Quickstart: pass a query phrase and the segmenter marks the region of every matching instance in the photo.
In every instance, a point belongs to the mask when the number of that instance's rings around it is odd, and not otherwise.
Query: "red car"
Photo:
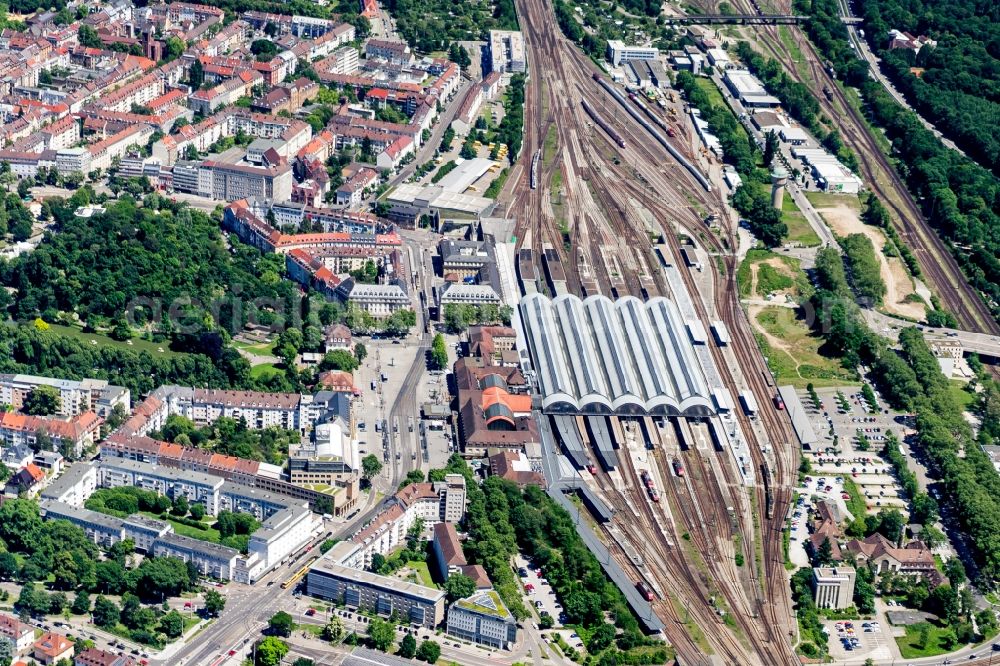
[[[235,649],[231,649],[228,653],[228,656],[233,656],[236,654],[236,650]]]
[[[316,612],[314,608],[309,608],[305,613],[306,616],[314,616]]]

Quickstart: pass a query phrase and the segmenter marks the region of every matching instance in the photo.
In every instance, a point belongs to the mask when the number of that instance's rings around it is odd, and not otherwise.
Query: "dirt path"
[[[886,257],[882,251],[888,240],[880,229],[864,224],[856,210],[846,204],[831,207],[817,208],[817,212],[825,219],[837,236],[841,237],[856,233],[861,233],[868,237],[873,243],[880,266],[880,274],[886,286],[886,294],[883,307],[889,312],[913,319],[922,320],[926,314],[926,308],[923,302],[910,302],[905,299],[916,292],[913,283],[901,259],[897,257]]]
[[[795,366],[796,375],[800,366],[799,362],[791,352],[791,347],[786,343],[770,334],[758,320],[758,314],[767,307],[774,307],[770,305],[763,306],[752,305],[748,307],[748,317],[754,329],[760,333],[766,340],[769,346],[774,350],[779,351],[789,357]]]

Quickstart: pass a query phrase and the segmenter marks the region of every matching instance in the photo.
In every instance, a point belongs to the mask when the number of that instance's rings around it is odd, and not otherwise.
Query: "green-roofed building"
[[[516,642],[517,632],[516,621],[504,604],[495,590],[490,589],[478,592],[466,598],[454,602],[449,609],[447,619],[447,633],[453,636],[480,644],[502,649],[508,649]]]

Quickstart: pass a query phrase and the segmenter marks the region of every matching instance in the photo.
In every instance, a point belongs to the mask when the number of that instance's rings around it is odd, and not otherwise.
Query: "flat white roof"
[[[486,173],[496,163],[486,158],[477,158],[465,160],[439,181],[437,185],[447,192],[458,193],[464,193],[472,184]]]

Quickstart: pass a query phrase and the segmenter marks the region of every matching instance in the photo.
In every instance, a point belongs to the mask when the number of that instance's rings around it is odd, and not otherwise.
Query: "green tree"
[[[24,412],[31,415],[46,416],[55,414],[61,409],[61,397],[58,389],[54,387],[46,385],[39,385],[31,390],[25,398],[24,403],[22,408]]]
[[[30,194],[30,190],[31,184],[28,179],[23,179],[18,182],[17,190],[18,196],[22,198],[22,199],[27,198]]]
[[[71,613],[78,615],[83,615],[89,613],[91,608],[90,598],[87,592],[80,590],[75,596],[74,601],[71,607]]]
[[[20,569],[16,556],[12,553],[8,552],[0,552],[0,580],[8,581],[13,580],[17,577]]]
[[[448,577],[445,586],[449,601],[453,601],[466,598],[475,593],[476,587],[473,579],[463,574],[453,574]]]
[[[283,658],[289,651],[289,647],[286,643],[275,637],[266,637],[258,643],[255,651],[256,657],[256,662],[255,666],[279,666]]]
[[[436,641],[430,640],[423,640],[419,646],[416,653],[416,658],[427,663],[432,664],[436,663],[440,656],[441,652],[441,647]]]
[[[332,615],[326,625],[324,625],[322,636],[326,640],[335,643],[339,641],[344,637],[345,631],[344,624],[340,617]]]
[[[191,517],[195,520],[200,521],[203,519],[206,514],[206,510],[204,505],[200,503],[195,503],[190,505],[190,509],[189,509]]]
[[[369,481],[380,474],[383,468],[383,465],[380,459],[374,454],[367,454],[362,460],[362,477]]]
[[[226,604],[226,600],[224,596],[220,594],[217,590],[210,589],[205,593],[204,602],[204,612],[210,617],[218,617],[220,613],[224,610]]]
[[[171,610],[160,619],[159,628],[169,638],[177,638],[183,633],[184,627],[184,619],[179,612],[175,610]]]
[[[436,333],[433,339],[431,349],[431,364],[434,369],[442,370],[447,368],[448,364],[448,354],[444,337],[441,333]]]
[[[293,617],[288,613],[284,611],[278,611],[269,619],[268,626],[271,632],[279,636],[286,637],[290,636],[295,627],[295,623]]]
[[[118,606],[112,601],[101,595],[95,599],[93,611],[93,620],[96,625],[105,629],[114,627],[120,620],[120,612]]]
[[[368,354],[366,346],[363,343],[359,342],[354,345],[354,354],[357,361],[359,365],[364,362]]]
[[[173,499],[171,513],[177,516],[183,516],[188,513],[190,506],[187,497],[181,494],[177,494]]]
[[[103,45],[95,29],[88,25],[85,24],[80,26],[78,33],[78,41],[81,46],[92,48],[103,48]]]
[[[384,652],[388,651],[395,640],[396,634],[396,630],[393,624],[380,618],[373,618],[368,626],[367,633],[371,644],[373,648]]]
[[[417,645],[416,640],[412,634],[408,633],[403,638],[399,646],[398,656],[407,659],[412,659],[416,655]]]
[[[326,370],[333,369],[348,372],[354,372],[357,368],[359,363],[355,355],[344,349],[336,349],[325,354],[324,358],[321,364],[321,369]]]
[[[832,545],[829,538],[825,538],[821,544],[816,555],[816,561],[818,566],[828,566],[833,563]]]

